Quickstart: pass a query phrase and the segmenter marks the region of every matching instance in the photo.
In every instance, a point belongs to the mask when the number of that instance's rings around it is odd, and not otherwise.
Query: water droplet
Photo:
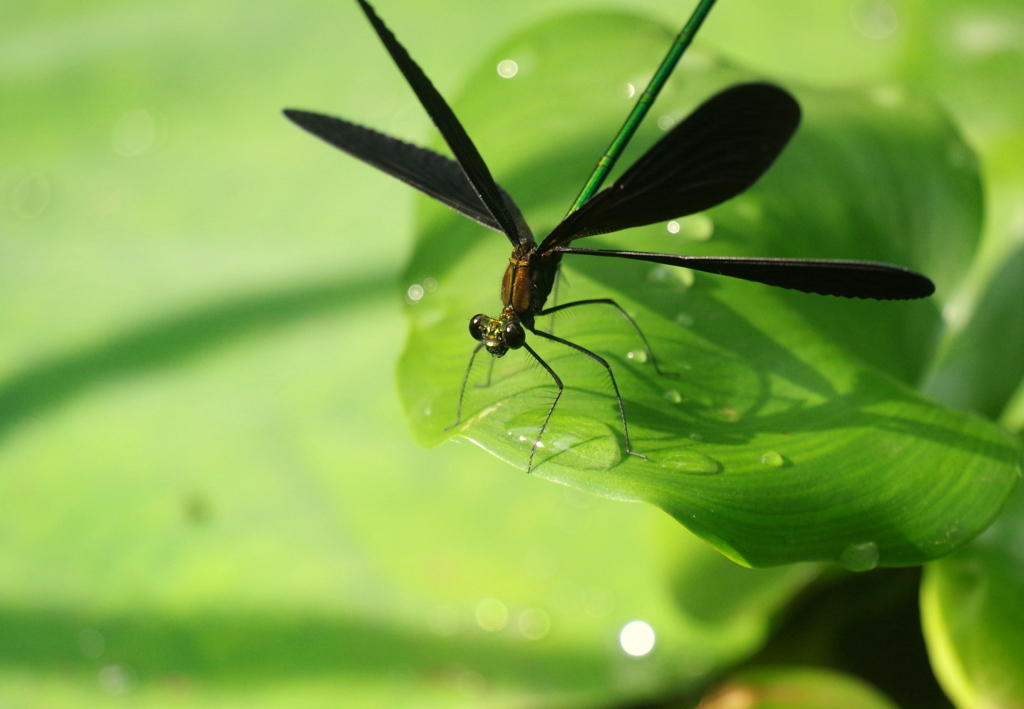
[[[842,552],[838,561],[845,568],[851,571],[858,572],[867,571],[875,568],[879,562],[879,552],[877,544],[873,542],[865,542],[867,543],[852,544],[846,547]]]
[[[697,432],[693,432],[688,435],[688,437],[692,440],[699,441],[703,440],[703,435]]]
[[[437,287],[437,281],[431,277],[426,277],[423,282],[423,287],[426,292],[434,292]]]
[[[536,452],[534,462],[535,468],[543,459],[570,467],[593,470],[605,470],[618,464],[622,458],[622,451],[615,433],[607,424],[592,418],[571,414],[561,415],[555,414],[550,423]],[[529,454],[547,410],[533,410],[514,416],[506,424],[506,433],[513,440],[521,443],[523,452]],[[540,456],[545,451],[550,451],[545,457]],[[525,457],[522,462],[525,468]]]
[[[645,656],[652,651],[656,641],[655,633],[651,625],[641,620],[635,620],[626,624],[619,633],[620,646],[628,654],[635,657]]]
[[[499,62],[497,66],[497,73],[503,78],[509,79],[515,76],[518,72],[518,65],[514,60],[507,59]]]
[[[684,327],[691,327],[694,323],[694,318],[690,315],[686,313],[681,312],[676,315],[674,319],[677,324]]]
[[[479,626],[483,629],[491,632],[495,632],[501,630],[506,626],[508,619],[508,611],[505,605],[499,600],[492,598],[486,598],[479,601],[476,605],[474,615]]]
[[[646,350],[639,349],[641,350],[633,350],[627,353],[626,357],[630,360],[640,363],[646,363],[648,360],[648,355]]]
[[[619,93],[621,97],[627,99],[631,98],[635,95],[636,91],[635,86],[631,83],[626,83],[620,87]]]
[[[672,403],[678,404],[682,402],[683,398],[679,391],[674,390],[670,390],[664,393],[665,400],[666,399]]]
[[[721,464],[717,461],[688,447],[679,447],[663,449],[652,453],[646,453],[649,460],[664,468],[688,474],[716,474],[722,470]]]
[[[424,297],[424,287],[419,284],[414,284],[408,287],[406,295],[406,299],[409,304],[416,304]]]
[[[423,415],[428,417],[432,415],[432,408],[428,407],[423,410]]]
[[[850,9],[852,21],[856,30],[869,39],[879,41],[887,39],[896,33],[898,26],[898,19],[894,8],[885,0],[859,0],[852,4]]]
[[[713,235],[714,229],[714,222],[709,216],[703,213],[686,216],[672,223],[677,224],[674,232],[670,227],[669,231],[677,234],[683,238],[694,241],[706,241]]]
[[[153,114],[146,109],[134,109],[121,116],[116,122],[111,133],[111,148],[118,154],[125,157],[136,157],[144,155],[153,147],[157,136],[157,123]]]
[[[675,123],[675,119],[671,116],[667,115],[663,115],[658,118],[657,123],[658,127],[663,131],[667,131],[673,127]]]
[[[680,223],[674,220],[667,223],[667,232],[674,234],[678,234],[680,230]]]
[[[786,462],[782,455],[775,451],[766,451],[760,458],[760,462],[765,465],[772,467],[783,467]]]

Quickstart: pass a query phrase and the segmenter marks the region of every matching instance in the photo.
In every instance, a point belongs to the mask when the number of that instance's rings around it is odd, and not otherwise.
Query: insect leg
[[[559,263],[556,267],[552,295],[552,301],[557,307],[560,282],[563,277],[563,273],[561,270]],[[548,325],[550,333],[554,333],[555,318],[551,318]],[[558,308],[549,308],[546,312],[548,313],[556,311]]]
[[[479,388],[485,388],[490,386],[494,365],[496,358],[492,356],[490,362],[486,381],[483,383],[477,383],[475,386]]]
[[[443,429],[447,431],[461,423],[461,413],[464,396],[470,372],[477,353],[478,353],[484,345],[482,342],[476,345],[473,351],[464,375],[460,391],[457,408],[457,417],[455,422]]]
[[[551,367],[528,345],[530,344],[524,342],[523,346],[547,371],[552,377],[557,385],[558,391],[546,415],[543,423],[535,440],[531,449],[528,463],[527,474],[531,473],[532,467],[532,463],[536,448],[540,445],[541,439],[549,423],[550,419],[563,391],[563,384],[561,380]],[[558,340],[558,338],[534,331],[547,337]]]
[[[615,301],[612,299],[604,298],[602,299],[592,299],[576,301],[561,305],[557,305],[540,311],[537,315],[543,316],[551,314],[557,311],[577,306],[593,304],[604,304],[613,306],[626,318],[633,327],[641,339],[643,343],[648,356],[655,370],[659,375],[668,376],[676,376],[675,373],[662,371],[659,366],[647,339],[642,331],[632,317]]]
[[[621,396],[613,371],[607,361],[595,353],[577,344],[542,331],[533,330],[534,333],[542,337],[558,342],[589,356],[605,368],[611,379],[617,402],[623,427],[626,450],[628,454],[647,460],[647,456],[632,451],[628,430],[628,426]],[[566,304],[560,308],[583,303],[588,301],[579,301],[581,302]]]

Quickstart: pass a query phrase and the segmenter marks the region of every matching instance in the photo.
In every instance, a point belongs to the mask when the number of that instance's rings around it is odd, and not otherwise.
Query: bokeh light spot
[[[636,620],[628,623],[622,628],[619,638],[622,649],[628,654],[635,657],[647,655],[654,648],[656,637],[652,626],[641,620]]]
[[[495,632],[503,629],[507,625],[508,619],[508,611],[505,605],[499,600],[492,598],[485,598],[478,602],[475,609],[475,617],[478,624],[483,629],[491,632]]]

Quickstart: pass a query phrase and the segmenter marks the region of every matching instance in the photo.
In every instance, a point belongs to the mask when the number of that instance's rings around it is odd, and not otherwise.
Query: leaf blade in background
[[[962,329],[949,337],[922,387],[925,392],[940,402],[959,409],[973,411],[993,420],[999,419],[1017,388],[1024,382],[1024,246],[1012,253],[988,282],[971,318]]]
[[[960,709],[981,709],[985,707],[1014,707],[1024,703],[1024,611],[1020,601],[1024,594],[1024,487],[1018,486],[996,522],[978,538],[954,554],[927,567],[921,593],[923,627],[936,674],[947,693]]]
[[[854,677],[837,672],[818,669],[788,668],[756,668],[746,670],[727,680],[701,701],[696,709],[726,709],[737,706],[753,709],[898,709],[896,704],[876,689]]]

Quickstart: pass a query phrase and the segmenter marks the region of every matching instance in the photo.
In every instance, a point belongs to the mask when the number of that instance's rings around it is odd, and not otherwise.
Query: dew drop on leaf
[[[719,462],[708,456],[689,448],[669,448],[646,454],[650,461],[664,468],[691,474],[715,474],[720,472],[722,467]]]
[[[599,470],[608,469],[618,464],[622,458],[622,452],[618,438],[613,430],[603,422],[587,417],[572,414],[562,415],[555,414],[536,450],[534,467],[546,460],[568,467]],[[520,443],[526,452],[532,447],[545,414],[541,411],[531,411],[515,416],[506,423],[506,433],[511,439]]]
[[[879,562],[879,553],[878,546],[873,542],[865,542],[867,543],[853,544],[846,547],[842,552],[838,560],[841,565],[848,570],[858,572],[867,571],[875,568]]]

